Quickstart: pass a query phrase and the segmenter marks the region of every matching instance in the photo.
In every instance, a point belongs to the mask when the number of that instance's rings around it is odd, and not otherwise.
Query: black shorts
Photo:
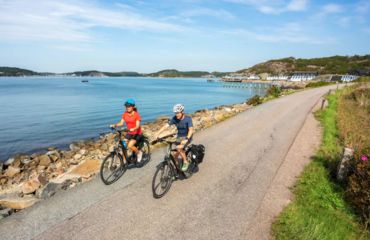
[[[136,142],[140,141],[140,140],[142,136],[141,134],[126,134],[125,138],[129,141],[132,140],[136,140]]]

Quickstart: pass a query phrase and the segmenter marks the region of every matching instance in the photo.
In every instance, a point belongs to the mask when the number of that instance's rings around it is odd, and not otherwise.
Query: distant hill
[[[143,76],[143,75],[136,72],[102,72],[95,70],[91,70],[89,71],[78,71],[70,73],[67,73],[67,75],[81,76],[84,77],[104,77],[102,76],[117,77],[130,76],[132,77]]]
[[[30,76],[39,75],[38,73],[30,70],[18,68],[12,67],[0,67],[0,76]]]
[[[159,71],[154,73],[146,74],[146,76],[153,77],[201,77],[207,75],[211,74],[210,73],[205,71],[179,71],[175,69],[167,69],[165,70]]]
[[[359,56],[355,55],[356,56],[336,56],[319,58],[305,59],[291,57],[287,58],[272,60],[262,63],[256,65],[250,68],[244,69],[236,72],[239,73],[250,73],[259,74],[263,73],[278,74],[289,73],[299,71],[316,71],[322,74],[343,74],[347,73],[352,70],[357,69],[366,70],[370,70],[370,55]]]

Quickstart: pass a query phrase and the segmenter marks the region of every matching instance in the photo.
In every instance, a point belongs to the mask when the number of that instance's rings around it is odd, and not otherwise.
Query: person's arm
[[[133,128],[129,129],[130,133],[131,132],[135,131],[140,128],[140,120],[137,120],[136,122],[136,126]]]
[[[122,120],[121,118],[120,122],[116,123],[118,124],[114,124],[110,125],[111,129],[113,127],[114,128],[118,127],[123,126],[124,122],[123,118]]]
[[[155,134],[155,138],[158,138],[160,134],[170,126],[171,125],[167,123]]]

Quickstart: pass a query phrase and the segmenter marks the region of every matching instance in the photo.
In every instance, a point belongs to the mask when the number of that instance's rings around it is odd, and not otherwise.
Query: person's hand
[[[186,139],[181,141],[181,145],[185,146],[184,145],[189,141]]]

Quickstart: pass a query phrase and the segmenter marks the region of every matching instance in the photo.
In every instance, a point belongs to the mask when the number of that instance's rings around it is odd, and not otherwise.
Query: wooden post
[[[322,99],[321,110],[325,107],[324,106],[326,99]]]

